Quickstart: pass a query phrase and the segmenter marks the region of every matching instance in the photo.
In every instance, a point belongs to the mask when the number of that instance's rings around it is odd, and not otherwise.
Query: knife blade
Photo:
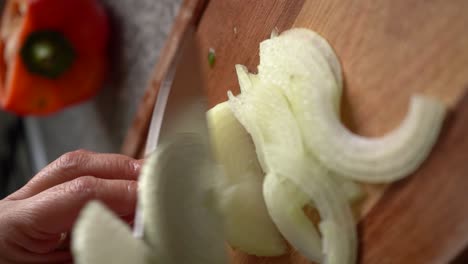
[[[151,120],[145,150],[145,156],[147,156],[156,150],[157,146],[177,134],[184,133],[188,133],[197,135],[202,144],[208,144],[208,130],[206,120],[206,112],[207,108],[206,99],[203,89],[203,83],[200,69],[201,65],[198,45],[195,39],[195,30],[193,26],[189,26],[184,33],[182,38],[181,45],[177,48],[176,57],[171,63],[167,74],[161,85]],[[137,205],[134,228],[133,232],[135,237],[139,238],[143,238],[144,230],[143,211]]]

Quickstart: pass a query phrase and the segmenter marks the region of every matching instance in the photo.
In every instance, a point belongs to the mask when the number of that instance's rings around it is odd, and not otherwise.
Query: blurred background
[[[76,106],[69,107],[57,113],[44,117],[29,117],[21,118],[0,109],[0,199],[22,186],[28,180],[39,170],[47,164],[66,152],[78,149],[84,149],[100,152],[119,152],[123,139],[136,111],[167,35],[170,31],[174,19],[182,0],[101,0],[107,10],[111,20],[110,73],[105,86],[96,97]],[[0,5],[3,11],[6,0],[0,0]]]

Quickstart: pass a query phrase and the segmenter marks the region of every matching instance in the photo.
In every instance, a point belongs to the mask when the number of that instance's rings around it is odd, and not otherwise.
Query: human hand
[[[128,220],[133,219],[136,203],[137,178],[142,162],[122,155],[114,154],[100,154],[80,150],[65,154],[47,166],[31,179],[24,187],[0,201],[0,263],[64,263],[73,261],[64,233],[68,235],[81,209],[88,201],[96,199],[101,201],[121,217]]]

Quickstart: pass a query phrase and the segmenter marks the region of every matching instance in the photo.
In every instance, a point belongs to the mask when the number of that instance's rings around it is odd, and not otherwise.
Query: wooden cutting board
[[[448,105],[451,110],[439,141],[428,159],[419,170],[408,178],[390,186],[368,186],[369,195],[362,213],[364,219],[359,223],[360,247],[360,263],[370,264],[377,263],[449,263],[468,246],[468,122],[468,98],[465,94],[468,88],[468,0],[445,0],[357,0],[353,1],[331,0],[272,1],[268,0],[219,0],[203,1],[189,0],[184,3],[173,31],[156,69],[154,77],[123,147],[124,154],[136,156],[141,152],[154,99],[168,64],[173,57],[173,45],[178,44],[178,37],[188,23],[196,23],[202,53],[208,54],[210,47],[216,51],[216,62],[212,68],[207,63],[202,65],[210,107],[227,99],[226,90],[239,91],[234,68],[234,64],[244,64],[254,73],[258,64],[258,47],[260,42],[268,37],[274,28],[282,31],[294,27],[305,27],[316,31],[325,37],[335,49],[343,65],[345,85],[342,112],[344,122],[353,131],[364,136],[379,136],[396,127],[407,111],[410,95],[416,93],[422,93],[438,97]],[[288,255],[274,258],[259,258],[232,250],[233,263],[251,264],[310,263],[292,249]]]

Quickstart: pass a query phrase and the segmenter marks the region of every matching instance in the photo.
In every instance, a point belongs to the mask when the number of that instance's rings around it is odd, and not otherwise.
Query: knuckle
[[[30,180],[29,184],[35,184],[36,182],[40,182],[55,175],[59,175],[73,171],[80,170],[81,167],[86,164],[88,160],[92,158],[90,155],[92,153],[85,150],[78,150],[74,151],[68,152],[62,155],[39,172]]]
[[[96,178],[91,176],[83,176],[70,181],[68,185],[67,183],[66,191],[69,193],[81,195],[87,196],[85,197],[93,196],[97,187],[100,181]]]
[[[61,156],[56,160],[55,165],[60,168],[67,169],[75,169],[82,165],[85,160],[86,160],[90,153],[88,151],[84,150],[78,150],[74,151],[68,152]]]

